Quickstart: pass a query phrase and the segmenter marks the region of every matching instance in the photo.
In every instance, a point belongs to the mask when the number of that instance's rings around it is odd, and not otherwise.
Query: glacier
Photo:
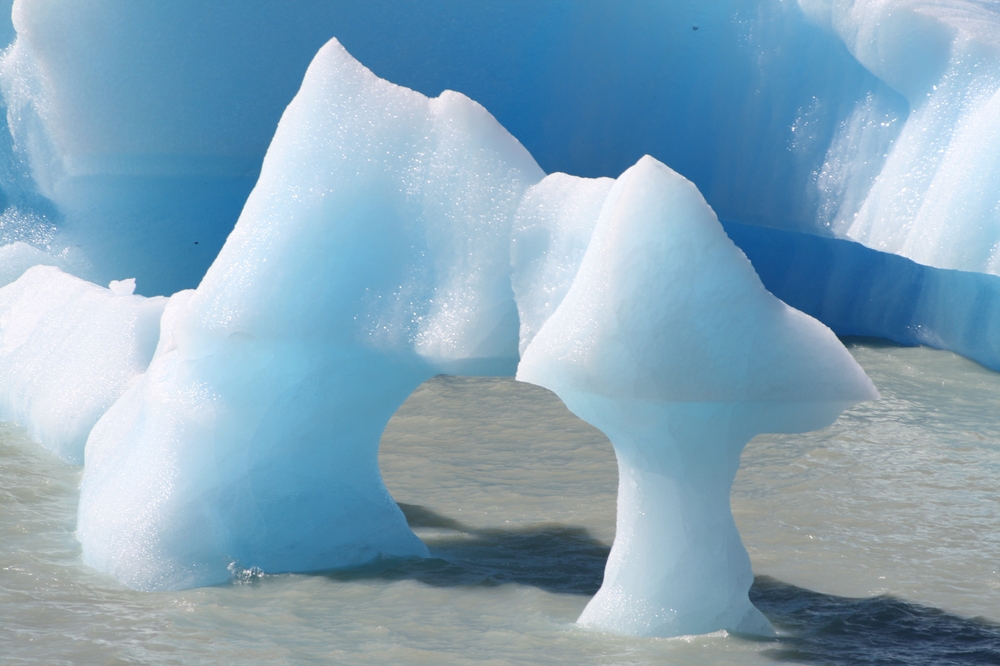
[[[86,561],[137,589],[170,589],[225,581],[236,567],[307,571],[427,554],[381,482],[376,456],[380,432],[414,387],[435,374],[511,374],[546,387],[612,439],[620,464],[619,531],[603,587],[580,619],[592,627],[643,635],[770,630],[745,597],[751,571],[726,501],[742,447],[754,433],[816,429],[875,390],[829,331],[764,290],[842,333],[952,349],[996,369],[1000,210],[997,119],[1000,82],[996,4],[971,0],[836,0],[606,3],[553,0],[543,3],[341,2],[179,2],[140,6],[128,1],[15,0],[1,34],[0,84],[8,129],[0,133],[0,412],[69,462],[85,461],[78,530]]]

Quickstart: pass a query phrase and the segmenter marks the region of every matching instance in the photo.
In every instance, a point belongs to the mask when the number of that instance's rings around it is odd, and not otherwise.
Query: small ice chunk
[[[130,278],[123,280],[112,280],[107,287],[117,296],[126,296],[134,294],[136,286],[136,282],[135,278]]]

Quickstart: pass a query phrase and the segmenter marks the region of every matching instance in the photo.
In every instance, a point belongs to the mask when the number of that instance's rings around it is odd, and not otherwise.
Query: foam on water
[[[581,663],[764,664],[789,661],[810,664],[907,663],[994,663],[1000,653],[999,519],[993,509],[1000,456],[995,415],[1000,396],[1000,377],[946,352],[860,343],[850,348],[879,387],[884,400],[851,409],[830,429],[807,435],[758,437],[748,445],[734,488],[732,508],[759,577],[750,596],[785,637],[778,641],[750,641],[723,634],[665,640],[620,637],[576,628],[572,623],[598,585],[614,529],[615,463],[610,444],[541,389],[503,379],[437,378],[419,388],[393,418],[383,439],[380,463],[387,485],[435,557],[409,566],[390,561],[360,571],[327,575],[241,576],[240,583],[151,595],[132,591],[82,565],[73,532],[80,470],[59,461],[8,425],[0,428],[0,636],[6,664],[99,663],[120,660],[148,663],[421,662]]]

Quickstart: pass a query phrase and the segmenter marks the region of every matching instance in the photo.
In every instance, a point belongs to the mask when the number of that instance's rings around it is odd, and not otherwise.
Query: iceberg
[[[645,154],[655,155],[694,182],[723,220],[848,239],[934,267],[997,273],[996,117],[998,81],[995,6],[969,0],[907,0],[848,2],[819,0],[698,3],[641,1],[622,8],[599,1],[550,0],[537,5],[373,0],[361,6],[340,2],[263,3],[249,10],[238,0],[137,5],[123,0],[76,3],[60,0],[17,0],[10,26],[0,26],[0,43],[17,37],[0,62],[0,81],[10,133],[0,147],[0,204],[49,220],[58,228],[47,242],[30,244],[56,258],[66,249],[78,256],[66,270],[101,284],[124,275],[135,276],[142,294],[165,294],[197,286],[233,227],[259,172],[276,125],[317,49],[333,34],[383,77],[432,97],[447,89],[461,90],[484,104],[527,147],[543,169],[594,177],[618,175]]]
[[[605,584],[580,621],[623,633],[665,636],[726,629],[765,634],[771,627],[746,597],[753,576],[729,510],[729,492],[742,447],[756,432],[813,429],[829,424],[847,405],[877,396],[868,379],[828,329],[767,294],[694,185],[647,156],[616,180],[544,174],[525,149],[480,105],[453,91],[432,99],[377,78],[333,39],[319,51],[280,123],[256,185],[231,236],[197,289],[173,295],[162,317],[159,342],[148,369],[101,418],[88,438],[77,529],[85,561],[139,590],[158,590],[219,583],[247,566],[272,573],[350,567],[381,557],[427,556],[382,483],[377,464],[378,441],[389,418],[415,387],[435,374],[511,374],[554,390],[572,410],[610,435],[620,460],[619,531]]]
[[[777,0],[667,3],[645,0],[620,7],[597,0],[550,0],[540,4],[378,0],[363,3],[293,1],[255,4],[251,11],[239,0],[137,4],[126,1],[17,0],[12,10],[17,39],[0,64],[0,79],[13,139],[13,160],[25,174],[0,180],[4,195],[46,210],[59,226],[55,250],[78,245],[93,265],[92,279],[102,284],[121,275],[136,276],[141,294],[165,294],[196,286],[221,248],[257,178],[267,146],[313,55],[334,34],[380,76],[432,97],[446,89],[459,90],[484,104],[528,149],[544,169],[588,176],[616,176],[645,154],[655,155],[694,181],[723,218],[814,231],[819,203],[813,182],[833,136],[855,105],[871,97],[886,114],[906,117],[906,100],[853,59],[836,35],[806,21],[798,5]],[[865,154],[866,170],[878,170],[877,155]],[[882,132],[891,137],[899,123]]]
[[[513,374],[518,358],[518,317],[510,282],[510,227],[524,191],[544,176],[527,151],[478,104],[452,91],[433,99],[376,78],[333,40],[319,51],[279,126],[256,186],[232,235],[197,290],[173,297],[163,319],[159,348],[147,371],[103,417],[89,437],[77,528],[85,561],[138,589],[169,589],[225,582],[234,562],[271,572],[320,570],[361,564],[381,556],[404,557],[428,554],[383,486],[376,461],[379,438],[391,415],[419,384],[438,373]]]
[[[124,0],[89,2],[19,0],[12,8],[17,40],[4,56],[0,76],[13,143],[12,173],[0,174],[4,198],[59,211],[61,248],[78,246],[90,258],[99,284],[122,274],[135,275],[145,294],[195,287],[230,232],[256,178],[276,124],[313,54],[333,34],[382,76],[433,97],[445,89],[461,90],[480,101],[527,147],[545,170],[614,177],[646,153],[656,155],[692,180],[723,219],[851,239],[937,267],[990,272],[997,201],[993,193],[997,77],[996,7],[971,0],[909,0],[849,2],[821,0],[698,3],[639,1],[624,8],[597,1],[550,0],[539,5],[373,0],[362,7],[336,1],[262,4],[249,11],[237,0],[138,7]]]
[[[828,327],[779,301],[764,289],[747,259],[733,244],[694,185],[654,159],[646,156],[609,186],[601,181],[589,183],[591,198],[577,197],[590,214],[575,214],[581,236],[593,230],[582,256],[576,243],[567,241],[565,217],[537,213],[514,244],[533,239],[544,248],[527,267],[564,265],[563,274],[575,273],[567,290],[557,271],[532,271],[557,277],[552,283],[536,282],[528,289],[551,297],[517,298],[526,322],[535,320],[534,304],[543,299],[551,313],[537,329],[522,326],[522,335],[528,337],[516,377],[554,391],[574,413],[604,432],[614,445],[619,467],[617,530],[602,586],[579,619],[582,624],[633,635],[667,636],[706,633],[720,629],[752,634],[768,634],[771,626],[746,598],[752,581],[749,558],[739,538],[729,506],[730,490],[744,445],[757,433],[809,431],[831,424],[846,406],[878,397],[874,387]],[[558,197],[566,189],[565,176],[555,175],[538,185]]]
[[[375,453],[386,420],[415,386],[434,374],[511,374],[554,390],[572,410],[610,435],[621,464],[620,526],[605,584],[580,621],[625,633],[661,635],[714,630],[768,631],[746,597],[750,568],[725,500],[744,443],[756,432],[813,429],[875,391],[826,328],[768,296],[763,287],[840,332],[942,346],[997,368],[998,287],[1000,55],[995,4],[965,0],[785,0],[610,4],[593,0],[482,4],[390,0],[245,4],[235,0],[137,5],[127,0],[16,0],[0,73],[8,132],[0,132],[0,374],[0,417],[22,422],[36,438],[71,462],[86,459],[78,529],[86,560],[137,589],[168,589],[224,581],[233,566],[301,572],[426,553],[381,483]],[[105,284],[131,274],[142,293],[174,296],[144,299],[121,281],[106,290],[67,273]],[[358,64],[336,40],[316,51],[333,33],[393,86]],[[764,285],[722,232],[714,211],[757,270]]]
[[[105,289],[50,266],[38,265],[27,270],[19,279],[0,289],[0,375],[3,379],[0,395],[0,419],[19,422],[34,439],[70,463],[83,464],[85,443],[94,424],[144,371],[154,352],[159,335],[160,319],[167,301],[164,297],[145,298],[133,294],[135,279],[113,282]]]

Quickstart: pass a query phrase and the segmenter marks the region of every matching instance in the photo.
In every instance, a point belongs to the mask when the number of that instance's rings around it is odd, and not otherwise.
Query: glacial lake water
[[[429,561],[378,562],[361,570],[298,575],[237,572],[231,584],[171,593],[136,593],[83,566],[73,532],[81,471],[60,462],[12,426],[0,425],[0,664],[579,664],[999,664],[1000,653],[1000,376],[947,352],[849,339],[850,349],[881,391],[882,400],[855,407],[824,431],[795,436],[760,436],[747,445],[732,496],[734,514],[757,577],[750,596],[782,634],[776,641],[718,634],[670,639],[629,638],[580,629],[573,622],[599,585],[614,530],[616,467],[610,445],[601,434],[572,416],[551,393],[507,379],[438,377],[421,386],[391,420],[379,455],[386,484],[433,555]]]

